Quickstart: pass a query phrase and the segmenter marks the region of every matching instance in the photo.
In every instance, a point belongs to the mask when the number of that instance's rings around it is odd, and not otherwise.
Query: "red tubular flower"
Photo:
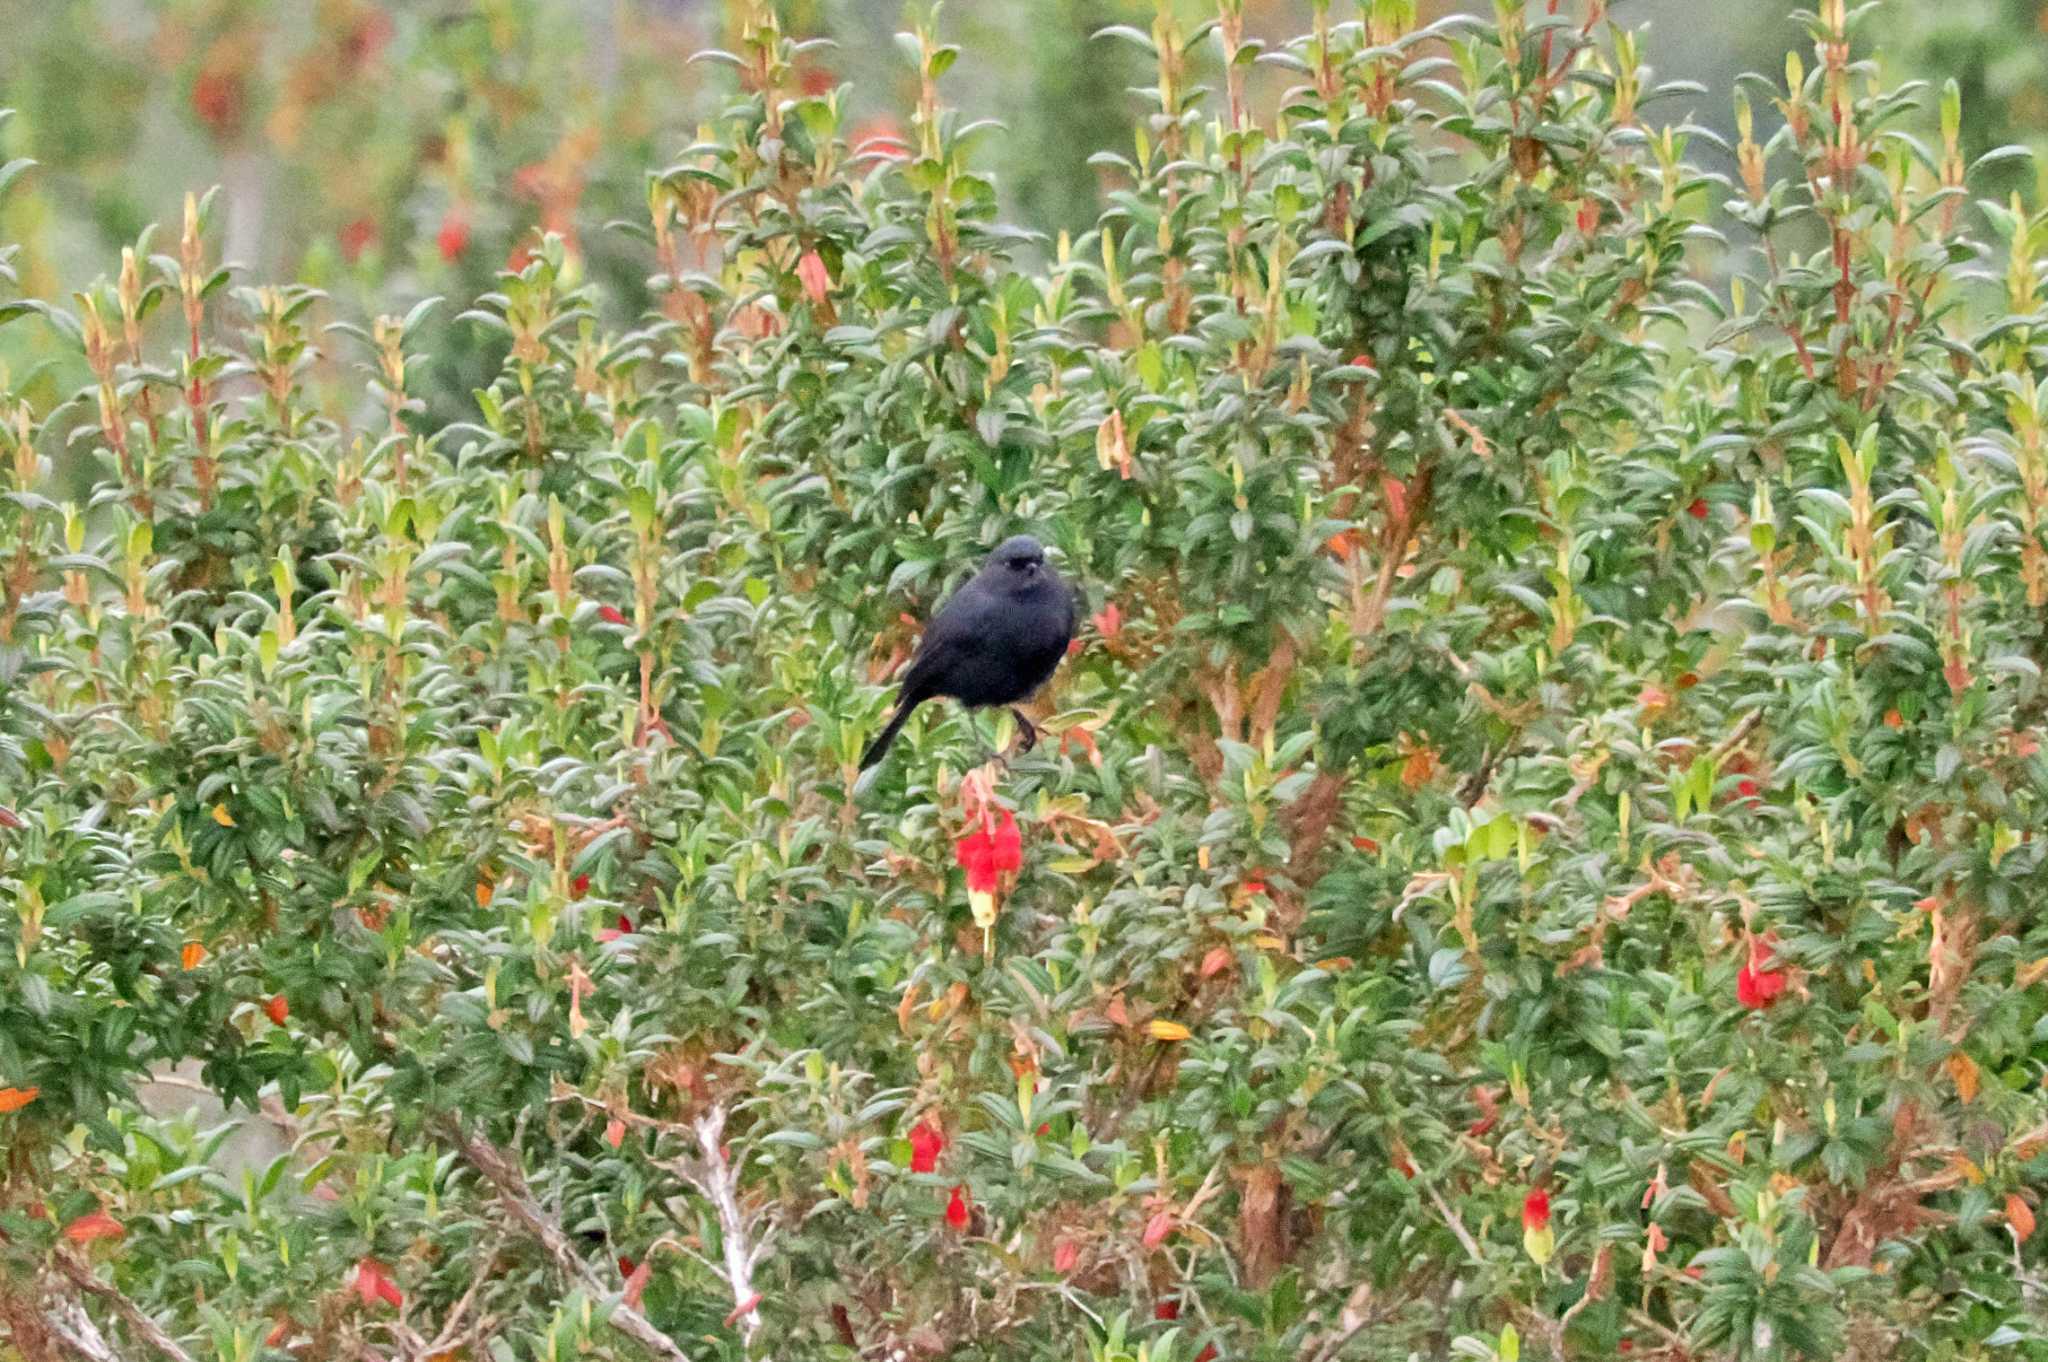
[[[996,887],[997,877],[991,840],[985,832],[977,830],[955,842],[956,859],[966,872],[969,893],[992,893]]]
[[[910,150],[897,123],[886,117],[869,120],[854,129],[849,141],[856,157],[870,155],[892,160],[906,160],[910,158]]]
[[[266,1002],[264,1009],[266,1014],[275,1025],[284,1026],[289,1015],[289,1004],[283,994],[274,996]]]
[[[970,1217],[969,1202],[963,1186],[955,1186],[951,1191],[949,1200],[944,1213],[945,1222],[956,1231],[964,1231],[968,1226]]]
[[[1174,1299],[1160,1300],[1155,1306],[1155,1318],[1164,1321],[1170,1321],[1175,1320],[1179,1317],[1180,1309],[1179,1303]]]
[[[992,836],[992,842],[995,868],[1000,872],[1015,872],[1021,869],[1021,833],[1012,813],[1006,809],[997,809],[997,825]]]
[[[828,268],[815,250],[804,252],[798,263],[797,272],[803,290],[814,306],[823,306],[827,299],[831,282]]]
[[[339,237],[340,248],[344,259],[350,265],[355,265],[377,236],[377,224],[367,216],[353,220],[340,230]]]
[[[377,1260],[366,1257],[357,1264],[354,1288],[364,1304],[372,1304],[380,1299],[395,1308],[402,1304],[402,1294],[390,1277],[387,1269]]]
[[[967,873],[968,887],[971,893],[994,893],[1000,874],[1021,869],[1021,835],[1013,815],[1006,809],[997,809],[993,815],[985,815],[980,825],[956,842],[956,860]]]
[[[1785,971],[1767,968],[1774,962],[1774,936],[1768,935],[1761,938],[1753,938],[1750,944],[1748,961],[1739,969],[1737,977],[1737,994],[1739,1005],[1751,1010],[1760,1010],[1772,1004],[1785,991],[1788,981]]]
[[[444,263],[453,263],[466,252],[470,239],[470,228],[466,217],[458,211],[451,209],[444,217],[437,235],[437,249]]]
[[[1530,1191],[1525,1197],[1522,1216],[1525,1231],[1539,1231],[1549,1226],[1551,1215],[1550,1201],[1546,1191],[1538,1189]]]
[[[125,1232],[121,1224],[103,1211],[94,1211],[80,1217],[66,1226],[64,1233],[67,1238],[76,1243],[88,1243],[100,1239],[121,1237]]]
[[[1703,497],[1694,500],[1688,507],[1688,512],[1693,518],[1704,520],[1709,514],[1709,505]]]
[[[608,623],[623,627],[628,626],[629,622],[625,614],[616,607],[609,605],[601,605],[598,612],[600,618]]]
[[[930,1173],[934,1171],[940,1154],[944,1151],[947,1142],[943,1132],[936,1123],[928,1118],[913,1129],[909,1138],[912,1149],[911,1169],[915,1173]]]

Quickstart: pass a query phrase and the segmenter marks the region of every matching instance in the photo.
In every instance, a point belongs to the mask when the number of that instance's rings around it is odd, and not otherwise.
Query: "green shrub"
[[[1413,0],[1318,8],[1312,36],[1261,51],[1226,0],[1214,24],[1110,30],[1158,71],[1101,223],[1028,271],[939,81],[955,54],[924,27],[905,37],[922,89],[906,155],[845,146],[837,96],[800,93],[793,44],[756,9],[726,116],[646,185],[653,311],[616,335],[554,241],[486,296],[330,335],[317,291],[237,287],[219,267],[204,203],[73,306],[0,305],[76,345],[94,382],[50,410],[0,398],[0,1318],[18,1356],[134,1356],[1196,1358],[2045,1356],[2033,1206],[2048,1163],[2041,662],[2048,586],[2041,217],[1971,200],[1951,101],[1937,147],[1899,130],[1924,89],[1884,89],[1855,58],[1843,0],[1822,0],[1811,70],[1746,88],[1788,119],[1728,183],[1700,171],[1605,6],[1521,5],[1418,29]],[[976,771],[1000,731],[935,706],[863,785],[854,768],[920,617],[989,545],[1016,528],[1042,533],[1092,598],[1036,754]],[[276,1161],[230,1176],[205,1132],[132,1101],[140,1077],[178,1061],[292,1141]],[[506,355],[466,419],[438,425],[413,396],[424,332],[453,318]],[[1018,826],[1022,865],[978,919],[956,864],[989,798]],[[1276,124],[1252,121],[1241,83],[1262,62],[1297,81]],[[91,500],[66,503],[48,481],[62,449],[95,459]],[[361,369],[350,400],[325,396],[333,363]],[[1704,224],[1724,202],[1748,237],[1726,243]]]

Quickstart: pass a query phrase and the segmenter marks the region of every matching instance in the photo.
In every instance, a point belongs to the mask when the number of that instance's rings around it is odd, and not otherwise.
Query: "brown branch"
[[[1762,710],[1752,710],[1740,721],[1735,729],[1711,750],[1709,756],[1710,762],[1716,763],[1743,743],[1762,721]]]
[[[107,1303],[133,1333],[155,1351],[172,1362],[193,1362],[192,1356],[175,1341],[128,1296],[110,1283],[99,1279],[87,1263],[69,1251],[59,1248],[54,1259],[60,1271],[78,1289]]]
[[[1313,867],[1342,808],[1342,794],[1346,781],[1345,772],[1337,769],[1325,769],[1320,771],[1290,807],[1290,874],[1305,890],[1312,876]]]
[[[1293,635],[1282,628],[1279,645],[1275,647],[1267,666],[1254,678],[1255,699],[1252,711],[1249,740],[1255,745],[1264,746],[1271,738],[1276,725],[1284,694],[1292,678],[1297,663],[1298,647]]]
[[[1362,1281],[1352,1290],[1340,1312],[1337,1324],[1323,1334],[1304,1355],[1312,1362],[1333,1362],[1359,1333],[1390,1318],[1405,1304],[1438,1297],[1443,1279],[1448,1273],[1447,1265],[1433,1264],[1402,1283],[1399,1292],[1382,1295],[1375,1292],[1370,1281]]]
[[[612,1296],[595,1272],[577,1253],[563,1230],[534,1200],[516,1159],[481,1136],[468,1136],[453,1118],[443,1118],[436,1123],[440,1133],[496,1191],[502,1204],[538,1243],[563,1273],[600,1296]],[[691,1362],[690,1357],[671,1338],[652,1324],[641,1312],[621,1299],[613,1305],[607,1318],[614,1327],[655,1354],[672,1362]]]

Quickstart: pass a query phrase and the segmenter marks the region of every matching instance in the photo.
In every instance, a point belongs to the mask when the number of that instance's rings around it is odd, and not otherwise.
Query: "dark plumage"
[[[950,697],[971,708],[1014,705],[1030,697],[1050,678],[1067,649],[1076,628],[1077,599],[1047,562],[1041,543],[1021,534],[999,545],[977,575],[944,604],[932,620],[903,679],[898,705],[891,719],[861,758],[863,770],[881,760],[912,711],[927,699]],[[1024,751],[1035,745],[1036,731],[1026,716],[1016,711]]]

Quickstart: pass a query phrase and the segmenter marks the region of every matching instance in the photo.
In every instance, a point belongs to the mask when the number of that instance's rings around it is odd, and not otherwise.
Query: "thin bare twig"
[[[43,1321],[50,1333],[66,1348],[87,1362],[121,1362],[120,1354],[116,1353],[90,1317],[76,1301],[61,1297],[53,1300],[43,1314]]]
[[[502,1240],[494,1240],[486,1252],[478,1257],[476,1273],[470,1285],[444,1318],[440,1329],[434,1340],[424,1345],[419,1354],[423,1357],[431,1357],[450,1351],[466,1335],[458,1331],[485,1281],[495,1275],[494,1266]]]
[[[714,1105],[693,1122],[700,1156],[682,1165],[683,1174],[712,1205],[720,1224],[724,1264],[723,1271],[733,1296],[735,1317],[749,1346],[760,1328],[759,1294],[753,1287],[751,1273],[768,1246],[765,1233],[755,1239],[737,1200],[737,1177],[724,1151],[723,1136],[727,1115],[724,1106]]]
[[[1717,762],[1745,741],[1761,722],[1764,713],[1760,710],[1753,710],[1746,714],[1733,731],[1710,751],[1710,762]]]
[[[480,1136],[468,1136],[452,1118],[439,1122],[440,1132],[495,1190],[501,1202],[567,1276],[602,1296],[614,1295],[574,1249],[564,1231],[535,1201],[516,1160]],[[622,1299],[613,1306],[607,1319],[617,1329],[669,1362],[690,1362],[689,1355],[639,1311]]]
[[[1425,1185],[1425,1189],[1438,1210],[1474,1263],[1483,1265],[1485,1261],[1484,1255],[1456,1212],[1445,1200],[1433,1185]]]
[[[55,1255],[55,1262],[64,1276],[82,1291],[106,1302],[138,1338],[171,1362],[193,1362],[193,1358],[131,1299],[112,1284],[97,1277],[88,1264],[71,1252],[60,1248]]]

